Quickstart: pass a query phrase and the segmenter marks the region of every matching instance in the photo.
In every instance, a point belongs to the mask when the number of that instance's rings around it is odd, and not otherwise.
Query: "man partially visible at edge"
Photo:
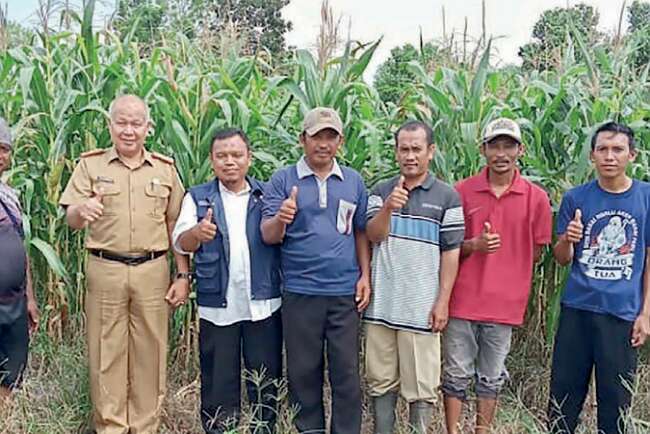
[[[29,337],[36,330],[39,319],[39,313],[34,294],[29,260],[23,242],[24,235],[22,219],[22,209],[17,195],[14,190],[1,180],[2,174],[9,168],[13,147],[13,143],[10,130],[5,120],[0,117],[0,259],[0,330],[0,407],[9,397],[13,389],[20,385],[22,375],[27,362]]]

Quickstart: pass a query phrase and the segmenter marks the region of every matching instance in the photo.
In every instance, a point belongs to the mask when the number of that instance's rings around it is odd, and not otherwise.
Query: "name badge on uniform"
[[[114,182],[114,180],[112,178],[104,176],[97,176],[96,178],[96,182],[99,183],[108,183],[113,184]]]

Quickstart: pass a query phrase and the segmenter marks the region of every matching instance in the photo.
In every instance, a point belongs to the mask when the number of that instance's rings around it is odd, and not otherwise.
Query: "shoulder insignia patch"
[[[94,149],[92,150],[91,150],[81,153],[80,157],[83,158],[99,155],[103,154],[108,150],[104,149]]]
[[[152,152],[152,157],[164,162],[168,164],[174,164],[174,159],[172,158],[156,152]]]

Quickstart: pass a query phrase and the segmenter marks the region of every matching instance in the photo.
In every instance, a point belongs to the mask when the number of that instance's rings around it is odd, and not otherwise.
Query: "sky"
[[[445,10],[447,33],[462,33],[466,16],[468,20],[468,34],[477,39],[481,32],[481,0],[329,0],[336,17],[342,17],[343,36],[347,38],[348,30],[352,39],[367,42],[376,40],[384,36],[366,75],[366,79],[371,79],[377,67],[389,54],[391,48],[407,43],[418,44],[421,29],[425,41],[442,38],[443,32],[442,10]],[[519,63],[518,47],[531,40],[532,27],[543,11],[550,8],[577,4],[576,0],[486,0],[486,33],[496,38],[494,44],[500,64]],[[301,48],[314,48],[320,22],[320,0],[293,0],[282,11],[284,17],[293,23],[293,29],[287,36],[288,44]],[[583,0],[583,2],[596,7],[600,14],[600,30],[615,33],[623,0]],[[28,25],[34,21],[38,0],[0,0],[0,4],[8,2],[8,18]],[[106,5],[104,10],[115,4],[115,0],[98,0]],[[70,0],[74,4],[82,0]]]

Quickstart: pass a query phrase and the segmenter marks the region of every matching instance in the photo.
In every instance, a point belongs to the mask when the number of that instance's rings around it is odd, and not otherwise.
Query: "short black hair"
[[[216,141],[224,140],[235,136],[239,136],[245,143],[248,151],[252,150],[251,149],[250,140],[244,131],[239,128],[225,128],[217,131],[213,136],[211,143],[210,149],[210,153],[212,153],[214,146]]]
[[[414,131],[418,129],[422,129],[425,131],[426,135],[427,144],[429,145],[433,144],[433,131],[431,127],[427,124],[421,121],[417,120],[410,120],[401,125],[394,134],[395,146],[398,147],[398,137],[401,131]]]
[[[611,121],[603,124],[596,130],[591,139],[591,150],[594,151],[596,143],[597,137],[600,133],[606,132],[617,133],[623,134],[627,136],[630,150],[634,150],[636,145],[635,144],[635,138],[634,131],[628,126],[624,124]]]

